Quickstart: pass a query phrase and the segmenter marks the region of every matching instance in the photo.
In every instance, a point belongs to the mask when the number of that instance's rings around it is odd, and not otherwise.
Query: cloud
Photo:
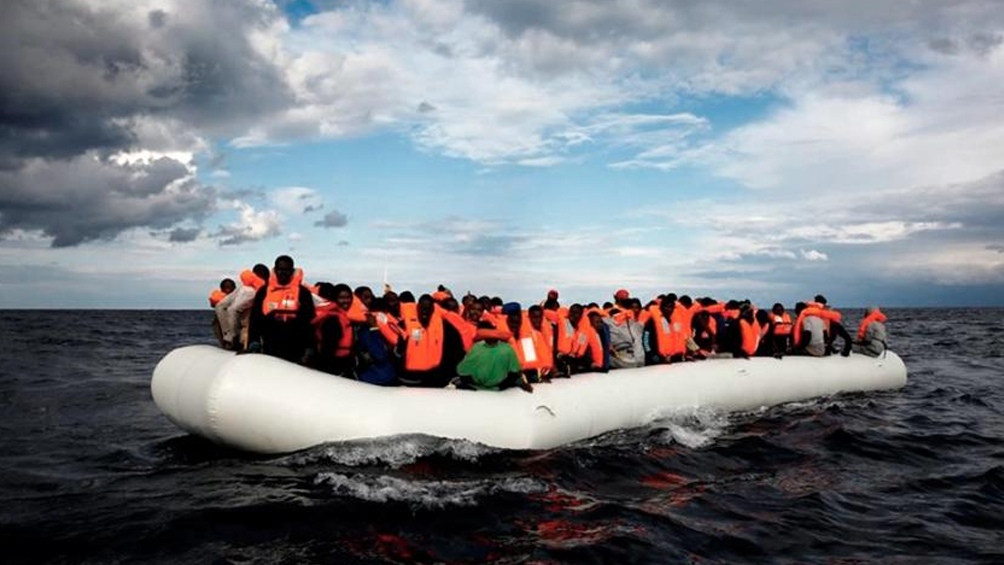
[[[201,228],[175,228],[169,232],[169,241],[176,243],[185,243],[193,241],[201,234]]]
[[[115,237],[128,228],[146,227],[158,229],[185,220],[199,221],[214,209],[213,191],[194,180],[192,172],[175,160],[154,159],[144,164],[115,163],[112,156],[143,150],[165,153],[204,149],[207,136],[238,132],[263,115],[293,102],[267,37],[286,24],[268,4],[235,0],[223,2],[116,1],[96,3],[74,0],[59,2],[16,0],[4,6],[0,37],[16,38],[17,48],[0,49],[0,172],[0,234],[15,228],[40,230],[52,238],[52,246],[66,246]]]
[[[165,228],[187,219],[201,220],[215,208],[215,190],[197,181],[184,163],[165,157],[131,163],[118,163],[111,159],[88,154],[79,157],[49,162],[38,158],[25,161],[19,169],[0,172],[0,236],[15,229],[38,230],[52,238],[52,247],[71,246],[100,239],[111,239],[128,229],[142,227]]]
[[[273,190],[270,194],[270,199],[275,206],[280,210],[292,215],[300,215],[323,208],[323,200],[320,194],[316,190],[304,187],[286,187]]]
[[[258,241],[278,236],[282,233],[282,224],[280,214],[273,210],[256,211],[250,204],[238,202],[233,205],[239,212],[239,221],[220,227],[213,237],[218,238],[220,245],[237,245],[249,242]]]
[[[348,217],[344,214],[336,210],[333,210],[326,214],[322,219],[315,222],[314,225],[318,227],[329,228],[336,228],[345,227],[348,223]]]

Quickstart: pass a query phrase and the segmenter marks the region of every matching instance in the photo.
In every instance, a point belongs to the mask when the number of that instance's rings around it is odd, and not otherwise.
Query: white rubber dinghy
[[[617,430],[642,426],[659,418],[697,408],[743,411],[837,393],[900,388],[908,381],[905,364],[893,351],[877,359],[852,353],[851,357],[720,359],[578,375],[535,386],[533,394],[515,388],[501,392],[376,386],[326,374],[260,354],[237,355],[209,345],[181,347],[169,353],[155,368],[151,385],[154,402],[180,428],[218,443],[261,454],[286,453],[329,442],[412,434],[467,440],[495,447],[517,449],[547,449]]]

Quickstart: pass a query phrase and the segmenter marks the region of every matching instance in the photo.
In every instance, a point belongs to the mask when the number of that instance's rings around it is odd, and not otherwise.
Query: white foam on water
[[[698,408],[689,410],[677,411],[670,414],[661,414],[651,420],[649,425],[654,428],[660,429],[661,433],[656,438],[657,443],[671,444],[675,443],[694,449],[706,447],[713,444],[716,439],[727,432],[732,423],[729,414],[705,408]]]
[[[396,437],[331,444],[281,459],[280,463],[298,466],[321,462],[328,462],[350,467],[369,466],[377,465],[398,468],[414,463],[422,458],[437,455],[448,457],[459,461],[474,462],[485,455],[497,452],[498,449],[465,440],[442,439],[425,436],[398,436]]]
[[[529,478],[493,478],[474,480],[434,480],[428,481],[412,480],[386,475],[344,474],[332,472],[319,473],[313,483],[330,486],[335,494],[377,503],[400,502],[431,509],[439,509],[451,506],[472,506],[477,504],[479,500],[501,493],[530,494],[546,491],[546,484]]]

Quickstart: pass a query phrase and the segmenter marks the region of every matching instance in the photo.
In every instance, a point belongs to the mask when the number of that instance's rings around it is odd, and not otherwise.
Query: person
[[[865,317],[859,326],[857,337],[853,348],[855,352],[873,357],[877,357],[883,354],[886,349],[887,335],[885,324],[887,318],[885,314],[880,311],[878,307],[872,306],[867,308]]]
[[[536,373],[536,381],[549,380],[550,376],[554,369],[553,336],[553,327],[544,317],[544,309],[538,305],[534,305],[527,309],[527,317],[529,321],[530,331],[533,342],[535,354],[538,360],[536,365],[533,369]]]
[[[581,304],[571,304],[566,314],[559,311],[559,318],[557,326],[555,342],[555,349],[558,353],[555,360],[558,374],[566,377],[576,373],[595,371],[605,371],[604,358],[604,352],[600,337],[587,317]]]
[[[677,295],[670,293],[664,296],[657,305],[650,306],[648,318],[645,325],[645,337],[644,335],[646,365],[669,363],[673,361],[682,360],[686,350],[686,340],[678,315],[674,318],[677,308]]]
[[[258,263],[249,270],[242,271],[239,277],[241,285],[238,289],[228,295],[215,306],[214,310],[221,332],[221,344],[224,349],[233,350],[241,350],[247,347],[247,328],[250,315],[250,308],[259,289],[266,285],[269,278],[269,268],[263,264]]]
[[[310,290],[302,284],[303,274],[301,269],[296,269],[293,259],[286,254],[276,258],[269,282],[256,293],[253,303],[249,323],[247,352],[259,352],[279,357],[288,361],[307,364],[314,353],[314,333],[311,324],[315,316],[314,304]]]
[[[794,352],[798,354],[820,357],[826,354],[826,339],[823,319],[813,313],[806,303],[798,302],[795,307],[796,319],[794,342]]]
[[[386,306],[382,298],[373,298],[368,305],[367,318],[367,326],[358,333],[356,345],[357,349],[357,360],[356,373],[359,381],[381,386],[394,386],[398,384],[396,375],[394,351],[393,345],[388,341],[387,336],[392,335],[396,338],[396,334],[388,334],[387,324],[380,321],[382,315],[386,321]]]
[[[644,365],[644,359],[643,326],[637,322],[631,310],[622,310],[618,306],[610,309],[610,316],[603,319],[608,328],[610,344],[609,348],[610,354],[610,369],[640,367]],[[621,303],[631,306],[632,300],[628,299]]]
[[[591,370],[602,372],[607,372],[610,368],[610,331],[608,326],[603,322],[604,318],[599,308],[594,307],[589,310],[587,314],[589,329],[596,337],[590,337],[591,344],[589,348],[598,347],[601,353],[598,357],[593,353],[592,357],[598,361],[594,360]]]
[[[782,355],[789,350],[792,331],[793,326],[791,318],[781,303],[774,303],[771,310],[770,320],[771,328],[770,333],[772,337],[774,351],[775,355]]]
[[[214,307],[236,289],[236,284],[231,278],[225,278],[220,281],[218,288],[213,290],[209,296],[209,302],[211,307]]]
[[[405,326],[403,345],[404,370],[399,374],[399,379],[404,385],[412,386],[442,388],[447,385],[456,374],[456,367],[465,354],[461,336],[451,323],[445,323],[430,294],[423,294],[416,304],[405,302],[405,296],[402,292],[402,315]],[[415,312],[413,316],[410,311],[413,304]]]
[[[313,360],[313,366],[319,370],[336,375],[351,377],[354,366],[354,355],[353,346],[355,341],[352,323],[347,314],[354,300],[351,288],[345,284],[334,284],[322,282],[317,284],[318,290],[317,294],[324,300],[322,304],[315,306],[316,313],[312,323],[314,334],[316,355]]]
[[[491,337],[475,343],[456,367],[458,378],[457,387],[478,390],[502,390],[515,386],[532,393],[534,388],[525,378],[516,352],[509,343]],[[479,322],[479,328],[494,329],[494,325],[489,322]]]
[[[216,306],[234,291],[235,285],[234,281],[229,278],[224,278],[219,284],[218,288],[213,290],[208,298],[210,306],[215,309]],[[227,349],[223,334],[224,333],[218,317],[214,315],[212,322],[212,327],[213,333],[221,347]]]

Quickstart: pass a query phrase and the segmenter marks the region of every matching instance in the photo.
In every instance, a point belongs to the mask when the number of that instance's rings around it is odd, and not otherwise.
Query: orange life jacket
[[[574,340],[576,331],[567,316],[567,312],[563,313],[559,311],[556,326],[557,344],[557,351],[559,354],[568,355],[572,354]]]
[[[411,371],[426,371],[436,368],[440,363],[442,359],[444,340],[443,318],[439,312],[434,310],[432,314],[427,328],[420,324],[416,313],[415,318],[405,318],[405,336],[407,343],[405,358],[405,369]],[[403,315],[405,304],[401,304]]]
[[[247,269],[240,273],[240,280],[243,285],[251,287],[257,291],[267,283],[251,270]]]
[[[449,323],[457,330],[460,335],[463,345],[465,351],[469,351],[473,345],[477,331],[477,326],[464,318],[461,314],[448,310],[442,308],[438,305],[434,306],[440,313],[445,321]]]
[[[402,336],[402,331],[397,319],[391,314],[384,312],[376,312],[375,317],[378,328],[390,347],[393,347],[397,345]]]
[[[264,301],[262,306],[263,312],[266,316],[272,315],[278,319],[283,320],[293,319],[299,308],[299,296],[303,273],[301,269],[296,269],[289,283],[285,285],[280,285],[274,271],[270,277]]]
[[[759,324],[755,321],[751,323],[744,319],[740,319],[739,324],[741,335],[741,347],[744,353],[752,357],[759,346],[761,335]]]
[[[781,315],[770,314],[774,325],[774,334],[786,336],[792,334],[792,322],[789,313],[785,312]]]
[[[686,338],[682,331],[682,327],[679,327],[680,321],[675,309],[669,320],[663,314],[659,306],[654,305],[649,308],[650,318],[655,329],[657,350],[658,354],[663,357],[668,357],[674,355],[682,354],[686,352]]]
[[[211,292],[208,299],[211,307],[214,307],[228,295],[220,289],[216,289]]]
[[[792,341],[795,346],[799,346],[801,342],[801,335],[804,318],[808,316],[815,316],[824,320],[824,322],[835,321],[839,323],[842,317],[839,311],[830,309],[824,309],[817,306],[811,306],[804,309],[799,315],[794,325],[792,332]]]
[[[585,314],[580,321],[579,326],[575,334],[572,353],[573,356],[580,357],[585,354],[588,348],[591,358],[592,366],[601,367],[604,365],[604,353],[601,340],[597,331],[593,327]]]
[[[334,348],[334,356],[337,358],[343,358],[351,356],[352,352],[352,347],[354,339],[351,323],[346,314],[337,304],[332,302],[315,307],[315,316],[312,322],[315,333],[315,341],[319,350],[327,349],[323,343],[322,326],[326,320],[333,317],[338,319],[341,330],[341,335]]]
[[[353,295],[351,303],[347,312],[348,319],[354,323],[362,323],[366,322],[366,315],[368,310],[358,297]]]
[[[548,323],[542,323],[541,330],[535,330],[530,323],[528,313],[524,310],[521,324],[517,334],[513,335],[505,318],[497,326],[499,331],[503,331],[509,335],[507,341],[515,351],[520,362],[521,368],[525,370],[545,370],[553,367],[553,349],[551,345],[553,337]]]
[[[887,320],[887,316],[879,310],[877,308],[876,310],[864,318],[859,326],[857,337],[857,341],[863,341],[868,327],[872,322],[884,322]]]

